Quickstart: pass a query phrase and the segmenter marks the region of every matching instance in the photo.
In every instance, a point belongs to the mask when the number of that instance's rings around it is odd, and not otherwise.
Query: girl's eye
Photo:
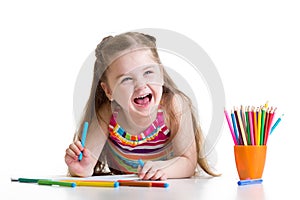
[[[129,81],[133,79],[129,77],[125,77],[127,78],[123,78],[121,81],[121,83],[124,83]]]
[[[149,71],[151,70],[147,71],[143,74],[148,75],[153,73],[153,71]]]

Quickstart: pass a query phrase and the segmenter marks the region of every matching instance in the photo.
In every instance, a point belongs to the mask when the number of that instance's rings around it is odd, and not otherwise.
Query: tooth
[[[144,98],[149,94],[145,94],[145,95],[137,97],[140,99]]]

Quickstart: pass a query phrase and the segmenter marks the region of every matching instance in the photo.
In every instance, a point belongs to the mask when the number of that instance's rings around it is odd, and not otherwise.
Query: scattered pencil
[[[238,181],[238,185],[240,186],[254,184],[260,184],[264,181],[261,179],[250,179],[248,180],[242,180]]]

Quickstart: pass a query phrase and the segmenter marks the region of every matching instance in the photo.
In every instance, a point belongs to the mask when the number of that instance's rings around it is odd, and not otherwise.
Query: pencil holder
[[[264,169],[266,157],[266,153],[267,149],[266,145],[235,145],[234,148],[234,152],[237,171],[239,176],[240,180],[253,179],[258,179],[262,178],[262,176]]]

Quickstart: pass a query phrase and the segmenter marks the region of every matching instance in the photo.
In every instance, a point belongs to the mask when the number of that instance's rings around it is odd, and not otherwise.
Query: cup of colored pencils
[[[283,115],[274,120],[277,107],[268,107],[268,101],[265,105],[256,107],[254,106],[245,106],[235,107],[231,110],[230,117],[226,109],[224,109],[224,113],[232,136],[234,143],[234,152],[236,165],[240,180],[254,180],[261,179],[263,172],[265,163],[268,137],[270,136],[280,121]]]

